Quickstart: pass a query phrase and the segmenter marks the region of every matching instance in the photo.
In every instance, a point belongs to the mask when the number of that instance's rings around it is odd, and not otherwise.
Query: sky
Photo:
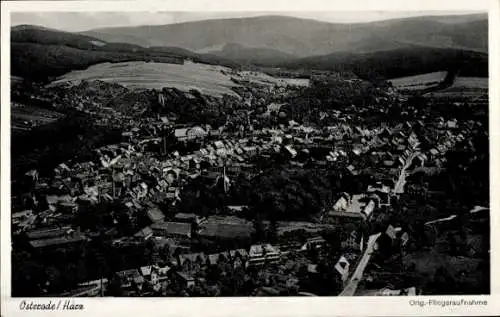
[[[11,15],[11,25],[29,24],[73,32],[106,27],[130,26],[145,25],[160,25],[192,21],[223,18],[236,18],[267,15],[281,15],[312,19],[334,23],[357,23],[426,15],[448,15],[478,13],[477,12],[437,11],[415,11],[411,12],[399,11],[340,11],[304,12],[299,12],[13,12]]]

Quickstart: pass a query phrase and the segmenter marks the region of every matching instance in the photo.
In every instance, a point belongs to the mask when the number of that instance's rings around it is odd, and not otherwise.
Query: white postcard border
[[[366,0],[333,1],[321,0],[297,1],[275,0],[271,1],[259,0],[249,1],[219,0],[215,1],[201,0],[176,1],[1,1],[1,42],[2,46],[1,73],[1,194],[1,289],[1,312],[7,316],[18,315],[35,316],[65,316],[69,313],[84,316],[133,316],[137,315],[164,316],[277,316],[289,317],[318,316],[374,316],[391,315],[404,316],[493,315],[500,312],[500,256],[497,230],[500,229],[500,168],[498,164],[500,149],[499,109],[500,103],[499,87],[500,55],[500,1],[475,0],[413,0],[409,1],[383,0],[374,1]],[[490,118],[491,240],[491,295],[485,296],[351,297],[320,297],[316,298],[294,297],[270,298],[103,298],[72,298],[74,302],[84,305],[84,310],[61,310],[39,311],[21,310],[20,306],[31,301],[42,303],[65,301],[67,298],[11,298],[10,227],[10,77],[10,13],[21,11],[265,11],[323,11],[327,10],[346,11],[416,11],[420,10],[473,11],[489,11]],[[488,301],[487,305],[466,305],[462,303],[472,301]],[[463,304],[445,306],[444,300]]]

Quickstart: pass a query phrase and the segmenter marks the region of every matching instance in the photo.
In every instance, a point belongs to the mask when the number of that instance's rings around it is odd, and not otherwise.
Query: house
[[[152,208],[147,211],[147,215],[151,222],[156,223],[161,222],[164,220],[165,216],[161,211],[159,208],[155,207],[153,208]]]
[[[432,147],[429,151],[431,155],[431,158],[434,159],[436,158],[439,153],[439,151],[437,149],[433,148]]]
[[[244,152],[248,155],[252,156],[257,154],[257,147],[253,146],[246,146],[242,148]]]
[[[290,155],[291,158],[295,158],[293,157],[297,156],[297,151],[290,145],[288,145],[284,147],[289,155]]]
[[[64,236],[66,234],[71,230],[71,227],[67,226],[63,227],[55,227],[39,229],[26,232],[26,235],[29,240],[44,239],[58,237]]]
[[[247,251],[244,249],[236,249],[234,250],[230,250],[229,253],[231,258],[233,262],[234,267],[238,267],[243,266],[246,262],[249,256]]]
[[[215,147],[215,151],[220,150],[225,148],[224,145],[225,144],[221,141],[215,141],[214,143]]]
[[[171,200],[180,200],[180,192],[179,188],[175,187],[170,187],[167,189],[166,196],[165,194],[166,199]]]
[[[153,230],[149,227],[145,227],[135,234],[134,233],[134,237],[135,237],[142,240],[147,240],[153,236]]]
[[[450,129],[454,129],[457,128],[457,120],[455,119],[453,120],[448,120],[446,123],[446,128]]]
[[[258,266],[262,265],[267,262],[272,263],[279,261],[281,256],[279,250],[269,244],[264,245],[251,245],[249,253],[249,257],[246,263],[247,267]]]
[[[220,137],[221,135],[221,131],[220,131],[216,129],[211,129],[209,133],[210,136],[214,138]]]
[[[154,265],[153,268],[153,269],[157,274],[158,281],[161,283],[167,280],[169,276],[168,277],[169,271],[172,269],[168,266],[158,266]]]
[[[356,148],[351,151],[357,156],[361,155],[362,153],[362,149],[360,148]]]
[[[307,267],[307,272],[310,274],[317,274],[319,273],[318,269],[318,265],[316,264],[308,264]]]
[[[72,231],[62,236],[35,240],[30,241],[29,243],[34,249],[38,249],[55,248],[64,246],[65,248],[76,245],[83,242],[87,241],[87,237],[83,234],[75,231]]]
[[[303,251],[315,249],[320,249],[324,246],[326,242],[323,237],[319,236],[317,237],[315,237],[307,239],[305,243],[301,248],[301,251]]]
[[[73,214],[77,212],[79,208],[79,206],[77,203],[73,202],[69,201],[71,202],[63,202],[59,203],[57,210],[63,213]]]
[[[31,170],[26,173],[25,174],[25,178],[30,181],[33,182],[37,182],[39,179],[39,172],[36,170]]]
[[[355,250],[360,250],[362,247],[360,240],[358,239],[358,235],[356,231],[354,230],[341,241],[341,245],[342,249]]]
[[[71,170],[65,163],[61,163],[56,167],[54,171],[55,171],[56,175],[67,175]]]
[[[346,258],[345,256],[341,256],[340,258],[334,267],[340,275],[343,282],[346,282],[348,278],[349,274],[350,263],[349,262]]]
[[[370,200],[368,204],[363,208],[362,214],[364,215],[365,219],[369,219],[371,217],[372,213],[375,208],[375,202],[374,200]]]
[[[127,132],[122,132],[122,140],[126,142],[130,142],[132,140],[133,134],[133,133],[129,131]]]
[[[193,276],[184,272],[176,272],[176,280],[181,286],[185,288],[189,288],[195,286],[195,280]]]
[[[174,220],[178,222],[191,223],[197,219],[197,215],[193,213],[178,213],[174,216]]]
[[[358,172],[355,167],[351,164],[351,166],[350,164],[347,168],[353,175],[357,175],[358,173]]]
[[[188,132],[188,128],[179,128],[174,130],[174,135],[177,139],[179,141],[184,142],[182,141],[187,141],[188,137],[187,130]]]
[[[226,208],[229,212],[234,214],[236,213],[240,213],[249,207],[245,205],[228,205],[230,206],[226,206]]]
[[[401,228],[395,228],[391,225],[389,225],[385,233],[390,239],[394,241],[396,238],[397,232],[401,230]],[[398,229],[400,230],[397,230]]]
[[[347,210],[348,205],[348,201],[344,196],[340,197],[334,205],[333,208],[333,210],[338,212]]]
[[[11,218],[13,224],[18,224],[34,216],[34,215],[32,210],[24,210],[24,211],[12,213]]]
[[[196,126],[191,128],[186,131],[186,136],[188,140],[204,139],[207,134],[207,132],[202,128],[198,126]]]
[[[118,282],[121,288],[126,290],[131,288],[135,286],[139,290],[141,290],[143,285],[145,281],[144,277],[140,274],[138,269],[129,269],[131,270],[120,271],[115,273],[115,278]]]
[[[154,291],[158,292],[161,289],[160,280],[159,268],[157,266],[149,265],[147,266],[143,266],[139,268],[140,273],[144,279]]]
[[[56,211],[57,208],[60,203],[69,202],[75,202],[73,201],[77,199],[75,198],[74,198],[69,195],[58,196],[56,195],[48,195],[47,194],[46,199],[47,204],[52,211]]]
[[[381,163],[383,163],[383,166],[388,167],[393,167],[395,163],[395,161],[393,160],[385,160]]]

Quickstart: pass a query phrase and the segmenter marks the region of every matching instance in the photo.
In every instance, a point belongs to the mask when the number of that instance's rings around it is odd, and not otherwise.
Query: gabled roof
[[[153,233],[152,229],[149,226],[142,229],[133,236],[138,237],[146,237],[152,235]]]
[[[140,272],[143,276],[147,276],[151,275],[153,266],[149,265],[147,266],[140,267]]]
[[[165,216],[157,207],[150,209],[147,211],[147,215],[152,222],[157,222],[162,220],[166,217]]]
[[[55,228],[45,229],[41,229],[30,231],[26,233],[27,236],[29,240],[36,239],[40,239],[58,237],[62,236],[71,229],[69,226],[68,227],[58,228],[60,227]]]
[[[369,202],[363,210],[363,213],[367,216],[369,216],[373,211],[375,207],[375,202],[372,200],[369,201]]]
[[[182,137],[187,137],[187,133],[188,129],[186,128],[182,128],[178,129],[175,129],[174,133],[175,137],[179,138]]]
[[[180,271],[176,272],[176,274],[184,280],[187,281],[193,281],[194,279],[194,277],[184,272],[178,272]]]

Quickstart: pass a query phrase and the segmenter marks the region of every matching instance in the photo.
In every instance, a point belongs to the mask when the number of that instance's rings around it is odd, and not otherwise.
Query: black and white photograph
[[[227,11],[117,11],[35,11],[10,13],[10,185],[10,212],[10,296],[19,298],[60,297],[308,297],[490,295],[490,161],[488,11]]]

